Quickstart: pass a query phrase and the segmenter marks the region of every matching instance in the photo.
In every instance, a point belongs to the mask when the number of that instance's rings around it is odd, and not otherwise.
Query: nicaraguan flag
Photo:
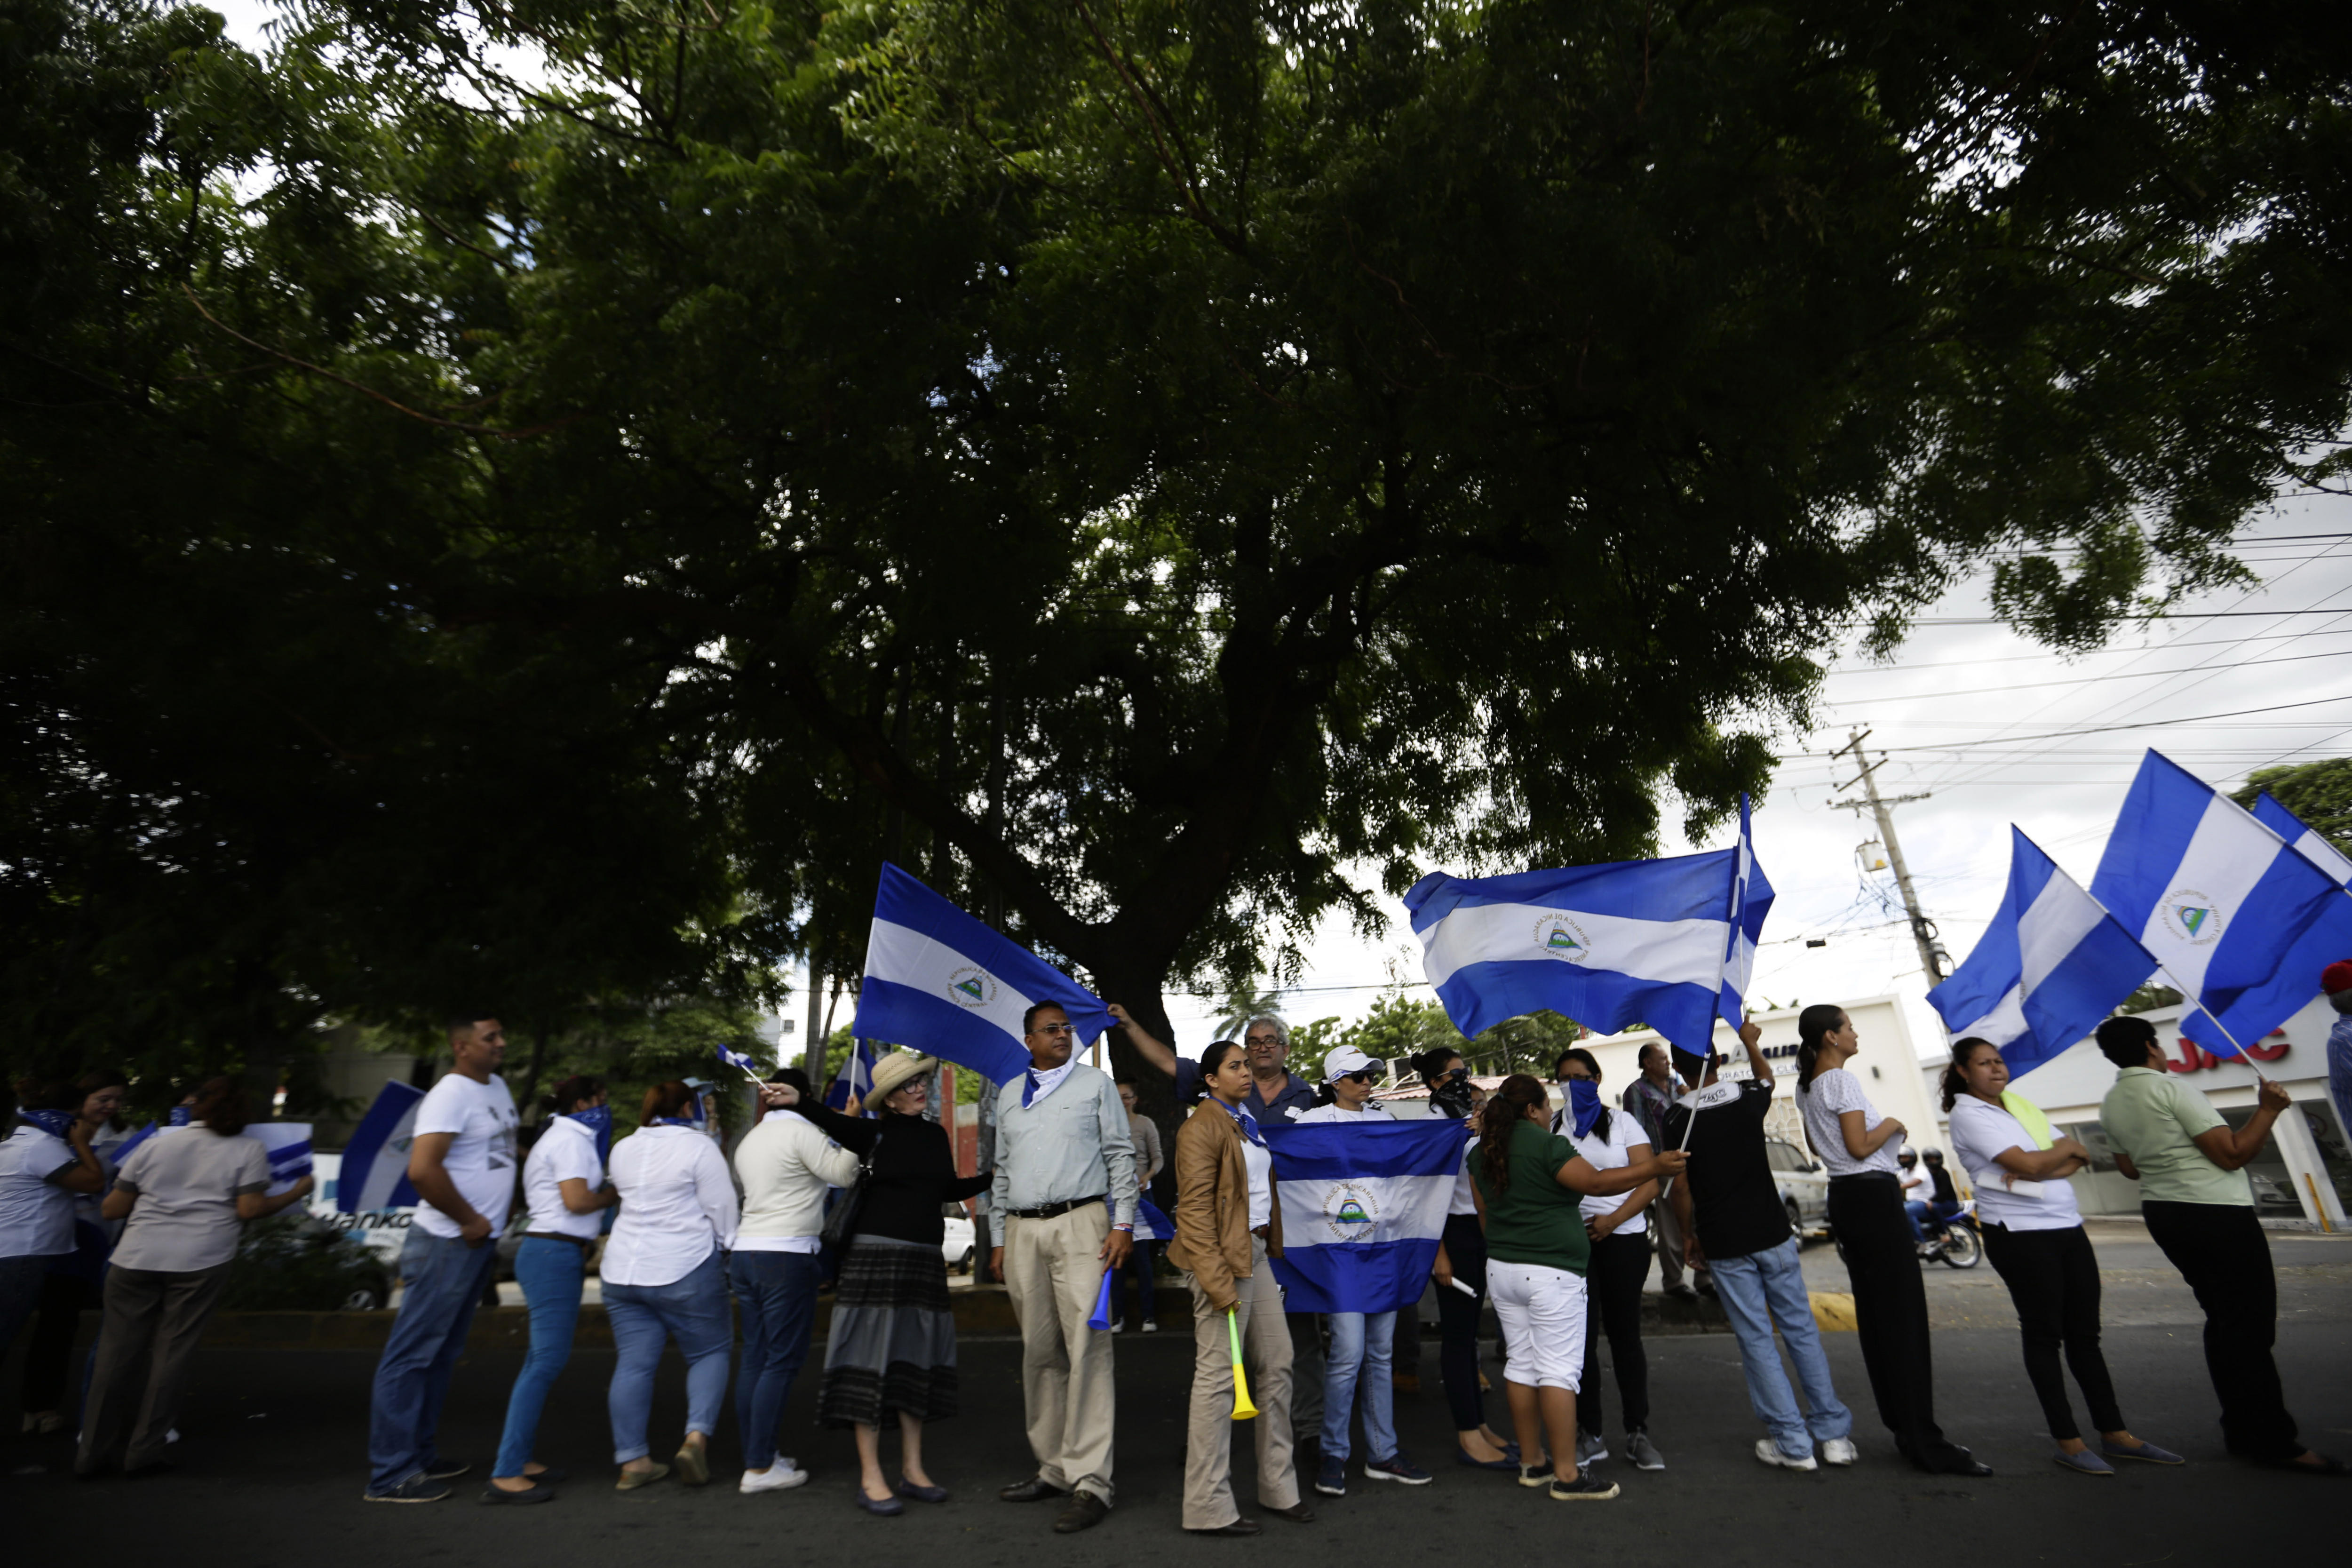
[[[354,1131],[344,1150],[337,1180],[336,1209],[343,1214],[415,1206],[422,1201],[406,1176],[416,1114],[425,1092],[408,1084],[389,1080]]]
[[[2267,1034],[2317,993],[2317,969],[2298,976],[2285,967],[2315,921],[2346,896],[2340,886],[2243,808],[2153,750],[2147,752],[2107,845],[2090,891],[2156,956],[2174,984],[2200,1005],[2182,1021],[2182,1033],[2216,1055],[2228,1055]],[[2290,1005],[2281,996],[2299,990]]]
[[[750,1075],[756,1079],[765,1078],[762,1069],[748,1054],[731,1049],[722,1045],[716,1047],[717,1058],[722,1065],[735,1068]]]
[[[2129,931],[2079,886],[2023,833],[2012,826],[2012,856],[2005,895],[1993,921],[1956,972],[1927,995],[1954,1039],[1979,1037],[2000,1047],[2012,1076],[2020,1076],[2082,1040],[2158,968],[2158,961]]]
[[[1404,895],[1414,931],[1423,940],[1425,973],[1456,1027],[1468,1037],[1511,1018],[1547,1008],[1603,1033],[1643,1021],[1684,1051],[1703,1055],[1712,1048],[1714,1021],[1719,1016],[1737,1023],[1752,967],[1756,941],[1774,894],[1752,856],[1744,802],[1740,842],[1732,850],[1473,879],[1433,873]]]
[[[302,1176],[313,1174],[312,1124],[283,1122],[258,1122],[247,1125],[245,1134],[261,1142],[268,1152],[271,1175],[267,1195],[278,1195],[291,1187]]]
[[[1132,1233],[1133,1240],[1163,1242],[1172,1239],[1175,1232],[1172,1221],[1146,1196],[1139,1196]]]
[[[856,1036],[916,1049],[969,1068],[999,1083],[1021,1077],[1032,1060],[1023,1041],[1022,1016],[1029,1006],[1049,1001],[1066,1008],[1081,1047],[1091,1043],[1111,1021],[1101,999],[1001,933],[959,910],[895,865],[884,865],[854,1029]]]
[[[1419,1301],[1431,1274],[1469,1131],[1463,1121],[1430,1119],[1357,1124],[1266,1122],[1261,1130],[1272,1154],[1282,1221],[1283,1257],[1272,1262],[1289,1311],[1377,1313],[1405,1309]]]
[[[2248,992],[2222,1019],[2235,1034],[2238,1015],[2252,1019],[2275,1012],[2282,1022],[2321,994],[2320,973],[2329,964],[2352,956],[2352,860],[2266,793],[2260,795],[2251,815],[2346,893],[2329,900],[2284,958],[2271,983]],[[2252,1043],[2252,1035],[2240,1035],[2241,1043]]]
[[[824,1093],[824,1104],[836,1110],[845,1110],[853,1097],[858,1101],[863,1114],[872,1116],[878,1114],[874,1108],[865,1105],[865,1099],[871,1088],[876,1058],[869,1042],[863,1038],[854,1038],[851,1050]]]

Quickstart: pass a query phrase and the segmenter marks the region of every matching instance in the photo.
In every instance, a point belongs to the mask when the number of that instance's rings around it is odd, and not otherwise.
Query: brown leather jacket
[[[1166,1250],[1171,1262],[1193,1276],[1215,1310],[1225,1310],[1235,1305],[1234,1279],[1251,1276],[1253,1258],[1248,1215],[1248,1184],[1240,1129],[1225,1108],[1204,1099],[1178,1131],[1175,1142],[1176,1206],[1172,1217],[1177,1234]],[[1269,1257],[1281,1256],[1281,1215],[1278,1193],[1272,1209],[1266,1245]]]

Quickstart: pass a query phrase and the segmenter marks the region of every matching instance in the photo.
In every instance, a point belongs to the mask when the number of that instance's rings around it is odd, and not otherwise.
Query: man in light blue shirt
[[[1071,1058],[1076,1037],[1065,1009],[1047,1002],[1028,1008],[1023,1022],[1032,1068],[998,1088],[996,1154],[990,1214],[992,1268],[1004,1281],[1024,1340],[1023,1380],[1029,1440],[1039,1467],[1035,1477],[1001,1490],[1003,1500],[1025,1502],[1070,1496],[1054,1528],[1066,1534],[1088,1528],[1104,1519],[1113,1500],[1110,1479],[1115,1396],[1111,1334],[1088,1329],[1106,1270],[1123,1267],[1130,1252],[1139,1187],[1127,1112],[1110,1076]]]

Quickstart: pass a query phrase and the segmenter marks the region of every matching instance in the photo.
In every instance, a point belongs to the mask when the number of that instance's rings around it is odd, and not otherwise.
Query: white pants
[[[1507,1352],[1506,1380],[1525,1386],[1552,1386],[1575,1391],[1579,1386],[1585,1349],[1586,1282],[1583,1277],[1558,1268],[1488,1258],[1487,1288],[1503,1333]]]

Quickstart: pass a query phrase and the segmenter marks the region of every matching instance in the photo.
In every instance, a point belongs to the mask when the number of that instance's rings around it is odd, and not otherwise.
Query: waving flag
[[[1272,1262],[1289,1311],[1384,1313],[1417,1303],[1430,1277],[1469,1131],[1464,1121],[1433,1118],[1406,1121],[1373,1121],[1360,1125],[1267,1122],[1261,1130],[1272,1154],[1282,1217],[1283,1257]]]
[[[1993,921],[1961,966],[1927,996],[1954,1038],[1979,1037],[2000,1047],[2012,1076],[2021,1076],[2084,1038],[2158,967],[2156,956],[2014,826],[2008,887]]]
[[[2238,1011],[2254,1018],[2275,1011],[2282,1021],[2321,994],[2320,973],[2328,964],[2352,957],[2352,860],[2268,794],[2263,793],[2252,810],[2254,819],[2275,833],[2298,855],[2346,892],[2328,902],[2282,962],[2273,981],[2249,993],[2224,1021],[2229,1023]],[[2251,1042],[2252,1036],[2241,1035],[2241,1042]]]
[[[2182,1021],[2182,1033],[2216,1055],[2228,1055],[2267,1034],[2317,992],[2317,968],[2300,975],[2286,966],[2313,924],[2346,898],[2342,888],[2271,828],[2211,787],[2152,750],[2147,752],[2107,845],[2091,891],[2160,962],[2171,981],[2200,1005]]]
[[[1719,1015],[1736,1025],[1753,964],[1756,940],[1775,895],[1753,857],[1744,800],[1739,844],[1735,848],[1683,857],[1473,879],[1433,873],[1404,895],[1413,928],[1424,943],[1424,971],[1455,1026],[1468,1037],[1511,1018],[1547,1008],[1605,1033],[1642,1020],[1684,1051],[1703,1055],[1712,1048],[1714,1022]]]
[[[764,1072],[748,1054],[722,1046],[716,1047],[716,1056],[721,1064],[740,1069],[755,1081],[764,1081]]]
[[[853,1041],[850,1052],[824,1093],[824,1103],[835,1110],[845,1110],[854,1098],[868,1116],[876,1114],[871,1108],[864,1107],[864,1101],[871,1088],[876,1058],[869,1043],[861,1037]]]
[[[1111,1021],[1100,998],[989,926],[967,915],[895,865],[884,866],[853,1032],[856,1037],[916,1048],[1002,1081],[1021,1077],[1031,1058],[1023,1040],[1022,1017],[1028,1006],[1049,1002],[1064,1006],[1082,1045],[1090,1044]]]
[[[268,1152],[270,1173],[268,1195],[278,1195],[291,1187],[300,1177],[313,1173],[311,1123],[257,1122],[247,1124],[245,1134],[260,1142]]]
[[[408,1157],[417,1111],[425,1092],[408,1084],[389,1080],[354,1131],[344,1150],[337,1181],[336,1208],[343,1214],[415,1206],[422,1201],[407,1178]]]

